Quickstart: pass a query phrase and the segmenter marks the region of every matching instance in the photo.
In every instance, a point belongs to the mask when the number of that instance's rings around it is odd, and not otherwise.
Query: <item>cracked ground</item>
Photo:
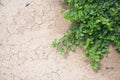
[[[63,0],[0,0],[0,80],[120,80],[120,55],[110,46],[109,54],[101,61],[101,68],[97,73],[92,70],[88,59],[82,56],[83,50],[79,48],[74,52],[69,52],[68,56],[64,57],[60,55],[58,51],[55,49],[51,48],[51,44],[52,42],[55,38],[59,38],[64,35],[65,32],[68,31],[70,23],[65,20],[60,12],[61,9],[64,8]]]

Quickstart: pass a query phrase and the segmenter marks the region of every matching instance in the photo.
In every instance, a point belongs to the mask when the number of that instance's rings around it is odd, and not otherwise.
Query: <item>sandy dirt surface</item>
[[[63,2],[60,0],[0,0],[0,80],[120,80],[120,55],[111,47],[110,51],[108,56],[102,60],[101,69],[96,73],[92,70],[90,66],[87,58],[83,58],[82,56],[83,50],[81,49],[77,49],[76,53],[70,52],[67,57],[62,57],[56,49],[51,48],[51,44],[52,42],[55,38],[59,38],[64,35],[64,34],[69,28],[70,23],[65,20],[60,12],[63,6]]]

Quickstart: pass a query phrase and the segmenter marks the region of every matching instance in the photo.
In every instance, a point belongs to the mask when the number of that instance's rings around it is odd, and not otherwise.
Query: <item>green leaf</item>
[[[70,50],[73,51],[75,51],[75,46],[71,46]]]
[[[52,46],[53,48],[57,47],[57,40],[56,39],[52,42]]]
[[[59,50],[62,56],[63,55],[64,57],[65,53],[66,53],[64,48],[60,48]]]
[[[91,61],[90,63],[94,71],[97,71],[99,68],[99,64],[97,62]]]

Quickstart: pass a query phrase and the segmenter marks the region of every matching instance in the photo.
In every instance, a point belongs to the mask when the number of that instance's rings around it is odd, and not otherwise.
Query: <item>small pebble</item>
[[[25,7],[28,7],[30,4],[31,3],[27,3]]]
[[[112,67],[106,67],[106,69],[115,69]]]

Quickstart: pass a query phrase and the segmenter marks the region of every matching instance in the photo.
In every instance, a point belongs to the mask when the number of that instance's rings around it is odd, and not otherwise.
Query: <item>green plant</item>
[[[109,49],[109,45],[112,44],[119,52],[120,50],[120,1],[114,0],[65,0],[68,6],[68,9],[63,12],[64,14],[65,19],[72,22],[71,28],[70,29],[63,37],[58,40],[53,41],[52,46],[57,48],[61,53],[63,55],[69,51],[75,51],[75,48],[78,46],[82,46],[84,50],[84,55],[88,55],[90,58],[90,63],[93,69],[93,70],[97,71],[99,69],[100,61],[108,51]]]

